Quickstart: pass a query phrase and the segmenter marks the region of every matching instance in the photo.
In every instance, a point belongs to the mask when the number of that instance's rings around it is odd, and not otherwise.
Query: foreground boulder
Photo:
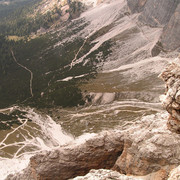
[[[108,169],[112,168],[115,162],[122,152],[123,150],[123,141],[122,134],[117,132],[104,132],[99,135],[80,144],[75,142],[73,145],[65,146],[57,150],[46,152],[36,155],[30,159],[29,165],[21,174],[11,175],[6,179],[31,180],[39,180],[43,179],[50,180],[63,180],[86,174],[92,169],[96,169],[103,168]]]

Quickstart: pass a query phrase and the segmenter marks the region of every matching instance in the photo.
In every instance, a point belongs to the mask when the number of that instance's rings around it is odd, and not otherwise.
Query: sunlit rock
[[[124,175],[119,173],[115,171],[102,169],[98,169],[100,170],[92,170],[85,176],[77,177],[72,180],[100,180],[104,179],[109,180],[111,179],[116,180],[142,180],[141,178],[129,176]]]
[[[180,133],[180,58],[176,58],[173,62],[171,62],[161,74],[160,77],[164,80],[166,84],[166,88],[165,95],[163,95],[161,96],[161,100],[165,109],[168,111],[169,115],[168,124],[168,128],[172,131],[177,132],[175,133]]]
[[[180,166],[178,166],[178,167],[172,170],[169,176],[168,180],[179,180],[180,176]]]
[[[154,172],[165,171],[165,177],[172,168],[177,166],[180,162],[179,156],[180,156],[178,149],[180,148],[180,139],[179,141],[180,136],[177,134],[175,134],[168,130],[166,125],[168,114],[158,114],[154,115],[143,117],[140,122],[136,123],[136,125],[130,127],[124,132],[125,136],[124,143],[125,141],[124,148],[122,155],[118,159],[113,169],[118,171],[124,174],[129,174],[141,176],[147,175]]]
[[[56,150],[44,152],[36,155],[30,159],[30,163],[26,169],[20,173],[14,175],[10,175],[7,179],[12,180],[16,179],[20,180],[49,179],[58,178],[62,180],[85,175],[92,169],[112,169],[126,175],[144,176],[148,175],[148,178],[153,180],[159,178],[157,177],[167,178],[170,171],[180,164],[180,135],[179,135],[168,130],[166,125],[168,114],[160,114],[146,116],[132,124],[125,126],[118,130],[106,131],[92,137],[86,140],[80,140],[76,141],[71,145],[62,146]]]

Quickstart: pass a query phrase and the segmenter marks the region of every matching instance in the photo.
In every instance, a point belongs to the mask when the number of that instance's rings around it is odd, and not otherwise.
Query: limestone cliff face
[[[139,18],[140,20],[141,21],[146,24],[152,26],[160,26],[164,25],[168,23],[171,17],[174,13],[177,7],[177,6],[180,2],[177,0],[127,0],[128,4],[129,7],[132,13],[135,13],[142,12]]]
[[[168,23],[171,17],[175,11],[176,8],[179,2],[178,0],[148,0],[145,5],[142,13],[139,18],[142,22],[151,26],[159,26],[164,25]]]
[[[174,49],[180,48],[180,4],[179,4],[176,9],[174,14],[172,16],[170,20],[166,26],[164,28],[160,41],[164,50],[169,51],[176,50]]]
[[[158,43],[157,42],[156,53],[158,50],[158,54],[161,50],[168,52],[166,51],[172,51],[180,48],[180,1],[178,0],[127,0],[127,3],[131,13],[140,13],[139,17],[139,21],[149,26],[156,27],[162,27],[163,31]]]
[[[170,130],[180,134],[180,58],[176,58],[162,73],[160,76],[165,82],[166,84],[166,90],[165,95],[162,95],[161,98],[164,107],[164,109],[165,107],[169,114],[168,126]]]

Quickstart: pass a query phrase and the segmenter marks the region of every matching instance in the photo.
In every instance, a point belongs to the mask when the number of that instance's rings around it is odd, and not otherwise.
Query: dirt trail
[[[32,85],[33,79],[33,75],[32,71],[18,62],[14,54],[13,50],[11,50],[11,53],[13,58],[17,65],[21,67],[30,73],[31,77],[30,78],[30,93],[33,98],[33,92]]]

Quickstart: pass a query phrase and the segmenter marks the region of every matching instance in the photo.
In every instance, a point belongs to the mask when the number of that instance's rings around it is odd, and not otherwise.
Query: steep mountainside
[[[78,19],[70,20],[74,18],[78,17],[81,11],[85,11],[85,5],[75,1],[49,1],[45,0],[31,7],[36,16],[34,31],[37,24],[40,29],[30,36],[36,39],[23,41],[19,41],[11,46],[17,61],[15,62],[9,47],[8,52],[1,52],[8,55],[5,63],[1,80],[1,107],[7,106],[13,103],[20,102],[27,99],[27,102],[35,105],[44,106],[60,105],[65,106],[83,104],[81,90],[85,91],[114,93],[116,97],[123,96],[124,89],[120,84],[131,74],[136,74],[138,66],[134,67],[136,70],[131,73],[128,70],[128,75],[123,69],[123,65],[130,64],[140,61],[145,58],[150,58],[152,49],[153,56],[158,54],[162,50],[173,50],[179,48],[179,41],[175,41],[179,36],[178,27],[178,1],[170,2],[170,8],[167,0],[162,2],[152,1],[133,1],[128,0],[127,2],[131,11],[128,10],[126,3],[119,0],[113,1],[109,4],[105,0],[104,4],[97,5],[100,1],[90,3],[88,0],[87,4],[97,6],[82,14]],[[141,84],[143,76],[139,77],[136,82],[125,83],[131,97],[135,94],[132,89],[137,83]],[[82,81],[86,82],[90,77],[94,77],[97,72],[98,69],[97,85],[93,86],[91,82],[84,86]],[[116,86],[115,90],[107,86],[101,87],[101,83],[107,75],[106,82],[110,81]],[[18,65],[17,62],[26,67],[33,73],[32,85],[29,83],[30,73]],[[28,29],[29,25],[34,28],[30,19],[27,28],[29,33],[34,29]],[[30,93],[29,86],[33,88],[33,98]],[[25,28],[26,21],[17,29]],[[148,77],[143,77],[151,79],[154,73],[150,73]],[[122,74],[117,76],[115,72],[119,72]],[[158,26],[154,29],[148,26]],[[140,24],[139,20],[147,25]],[[72,80],[68,81],[70,77],[74,77]],[[96,84],[96,80],[93,80],[93,84]],[[43,21],[39,19],[46,17]],[[162,33],[162,26],[165,26]],[[136,12],[141,12],[141,14],[136,14]],[[138,94],[143,94],[143,92],[138,92]],[[27,12],[23,9],[22,13]],[[153,63],[157,60],[152,59]],[[171,28],[172,24],[176,24]],[[113,76],[113,80],[109,77]],[[79,90],[80,84],[82,88]],[[151,7],[157,7],[152,9]],[[103,69],[103,71],[98,70]]]
[[[180,4],[179,0],[66,0],[16,0],[14,1],[1,1],[0,6],[0,44],[0,109],[0,125],[0,178],[4,178],[9,174],[15,173],[27,167],[31,156],[32,166],[26,170],[37,176],[43,172],[43,178],[47,175],[53,177],[53,174],[47,174],[49,168],[46,164],[46,159],[55,173],[59,169],[63,168],[64,162],[59,166],[56,154],[47,154],[52,150],[58,150],[61,146],[73,141],[83,135],[78,141],[85,140],[84,136],[92,136],[93,134],[83,134],[88,133],[94,133],[110,129],[130,126],[126,135],[120,137],[122,143],[118,152],[115,150],[116,154],[111,156],[108,148],[102,150],[109,162],[114,164],[117,156],[122,155],[114,168],[121,169],[123,173],[131,172],[132,174],[145,175],[159,169],[160,166],[164,168],[168,167],[170,159],[173,166],[179,164],[177,148],[171,150],[171,139],[174,139],[173,133],[167,130],[163,116],[164,111],[158,96],[164,92],[164,83],[157,77],[165,66],[173,59],[179,56],[180,48],[180,26]],[[179,132],[179,128],[173,127],[174,117],[179,116],[179,105],[172,103],[167,108],[171,114],[169,125]],[[173,96],[173,103],[178,90],[173,78],[173,72],[169,71],[171,78],[167,81],[172,89],[176,88],[176,93],[168,92],[166,97]],[[97,161],[103,168],[111,166],[100,156]],[[92,168],[97,168],[96,164],[89,165],[86,160],[87,170],[75,175],[83,175]],[[141,121],[137,129],[133,128],[137,121]],[[24,173],[22,180],[32,175]],[[46,152],[44,156],[38,154],[45,150]],[[155,151],[157,143],[160,151]],[[52,161],[59,167],[55,169]],[[73,162],[72,167],[79,168]],[[10,10],[1,12],[2,8]],[[95,146],[89,148],[94,152]],[[168,155],[160,152],[166,152],[168,147]],[[80,161],[85,157],[79,155]],[[134,152],[139,158],[133,157]],[[72,153],[72,159],[77,156]],[[105,147],[102,142],[99,146]],[[44,167],[47,172],[41,171]],[[64,156],[65,160],[70,156]],[[135,134],[138,138],[133,139]],[[42,165],[37,167],[38,162]],[[177,140],[180,135],[176,135]],[[151,143],[148,147],[146,143]],[[82,149],[87,148],[82,145]],[[131,140],[132,144],[127,141]],[[130,134],[127,133],[131,129]],[[107,140],[109,146],[108,135]]]

